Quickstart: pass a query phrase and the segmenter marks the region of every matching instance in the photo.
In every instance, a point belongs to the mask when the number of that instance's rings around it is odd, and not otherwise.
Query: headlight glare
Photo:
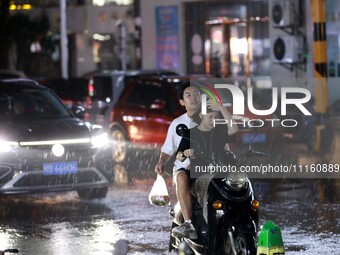
[[[0,140],[0,153],[1,153],[5,152],[3,153],[9,152],[14,148],[19,146],[20,145],[16,142],[6,141]]]
[[[56,157],[60,157],[64,154],[65,150],[64,146],[60,144],[56,144],[52,146],[52,152]]]
[[[98,135],[92,137],[91,142],[93,146],[94,147],[96,148],[105,146],[106,145],[110,142],[109,141],[107,133],[102,133]]]
[[[240,190],[244,188],[246,184],[246,176],[244,174],[240,173],[232,173],[228,175],[227,180],[227,184],[231,189],[236,190]]]

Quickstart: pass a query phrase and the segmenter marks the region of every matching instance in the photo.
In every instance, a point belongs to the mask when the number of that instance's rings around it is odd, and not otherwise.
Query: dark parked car
[[[26,76],[23,72],[15,70],[7,69],[0,69],[0,79],[6,79],[21,78],[25,78]]]
[[[88,79],[84,78],[70,78],[66,79],[62,78],[37,78],[36,81],[40,84],[49,88],[57,94],[65,104],[71,108],[78,105],[82,105],[86,99],[88,95]]]
[[[107,135],[99,126],[90,124],[76,117],[51,90],[31,80],[23,79],[0,80],[0,193],[5,194],[31,193],[76,190],[81,198],[88,199],[105,197],[113,179],[113,166],[110,143]]]

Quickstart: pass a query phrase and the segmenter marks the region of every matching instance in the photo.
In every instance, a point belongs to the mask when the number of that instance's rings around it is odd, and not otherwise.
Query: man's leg
[[[176,193],[178,201],[179,201],[182,212],[185,221],[190,220],[191,220],[192,208],[192,196],[191,198],[190,188],[189,177],[186,171],[180,171],[175,177]]]
[[[173,228],[172,233],[175,235],[179,237],[184,237],[192,239],[197,239],[197,234],[195,229],[191,222],[192,206],[192,199],[190,190],[190,186],[189,177],[187,171],[180,171],[174,176],[175,178],[176,192],[177,198],[180,204],[182,212],[185,222],[180,226]]]

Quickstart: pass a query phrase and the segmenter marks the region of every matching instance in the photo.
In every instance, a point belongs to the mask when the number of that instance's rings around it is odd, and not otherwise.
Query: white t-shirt
[[[178,148],[182,138],[181,136],[177,135],[176,130],[177,125],[181,124],[185,124],[189,129],[195,127],[197,124],[193,121],[190,118],[187,113],[183,114],[172,121],[168,129],[167,136],[165,141],[161,149],[162,152],[167,154],[171,156],[172,155],[176,152]],[[190,163],[190,162],[188,158],[183,162],[182,162],[176,159],[174,163],[174,164],[177,169],[182,168],[186,168]]]

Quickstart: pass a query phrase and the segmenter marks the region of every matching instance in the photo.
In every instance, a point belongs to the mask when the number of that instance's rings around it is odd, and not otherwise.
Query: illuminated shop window
[[[93,5],[98,6],[103,6],[109,4],[125,5],[129,5],[133,4],[133,0],[93,0]]]

